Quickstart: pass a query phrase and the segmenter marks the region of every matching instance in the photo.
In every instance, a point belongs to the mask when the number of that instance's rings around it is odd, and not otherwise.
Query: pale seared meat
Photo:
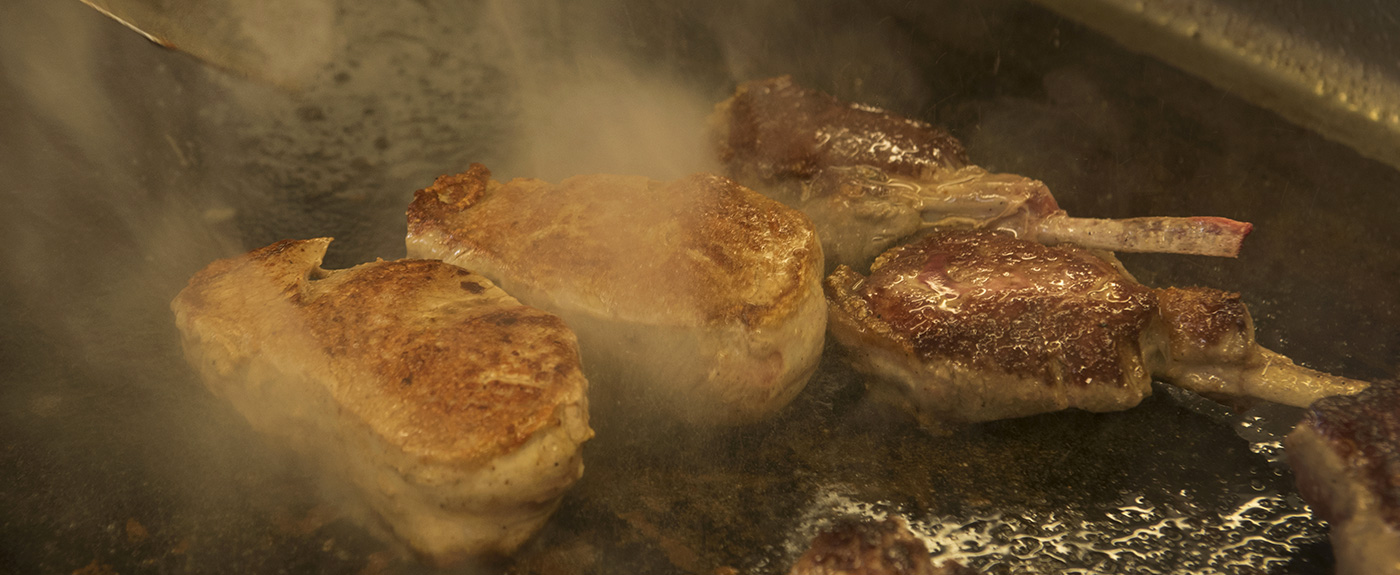
[[[433,565],[449,565],[473,556],[510,553],[541,527],[582,472],[580,445],[592,435],[576,339],[560,318],[520,304],[483,277],[435,260],[378,261],[339,271],[319,269],[330,239],[283,241],[238,257],[216,261],[195,275],[171,304],[187,357],[214,394],[227,400],[257,429],[307,456],[323,468],[329,484],[353,494],[355,514],[371,529],[383,528]]]
[[[822,249],[806,216],[720,176],[699,174],[667,183],[636,176],[598,175],[572,177],[556,184],[529,178],[495,183],[486,168],[475,164],[467,173],[439,178],[432,187],[419,191],[409,209],[408,252],[411,256],[440,259],[481,273],[524,302],[561,315],[578,334],[586,368],[596,392],[594,407],[707,424],[734,424],[758,420],[787,404],[803,387],[816,368],[824,338],[827,307],[821,292]]]
[[[841,265],[826,281],[832,336],[853,351],[856,367],[877,377],[877,389],[911,411],[931,430],[944,430],[957,424],[1015,417],[1070,408],[1107,412],[1132,407],[1150,393],[1153,375],[1195,391],[1218,396],[1243,396],[1304,406],[1319,397],[1355,391],[1367,384],[1305,369],[1255,344],[1252,323],[1238,295],[1202,288],[1153,290],[1134,281],[1110,254],[1069,245],[1047,246],[995,230],[947,230],[934,232],[879,256],[867,278]]]
[[[800,87],[787,76],[741,84],[733,97],[717,105],[711,123],[717,153],[731,175],[742,183],[803,211],[811,218],[822,239],[830,268],[839,263],[861,271],[878,255],[901,240],[929,228],[993,228],[1014,231],[1018,236],[1049,244],[1068,243],[1104,250],[1235,256],[1251,224],[1215,217],[1150,217],[1112,220],[1068,217],[1042,182],[1016,175],[991,173],[970,163],[961,144],[943,129],[868,106],[844,102],[830,95]]]
[[[840,521],[817,535],[808,550],[799,558],[788,575],[973,575],[975,571],[950,560],[935,566],[927,547],[909,529],[903,521],[892,519],[881,521],[851,519]]]
[[[1378,383],[1355,395],[1324,398],[1313,404],[1302,421],[1285,440],[1288,459],[1296,475],[1300,493],[1329,524],[1337,575],[1400,575],[1400,383]]]

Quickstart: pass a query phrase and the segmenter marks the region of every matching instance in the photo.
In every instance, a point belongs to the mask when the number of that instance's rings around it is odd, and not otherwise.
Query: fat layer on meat
[[[1329,522],[1337,575],[1400,575],[1400,383],[1377,383],[1356,395],[1327,397],[1313,404],[1297,427],[1285,440],[1286,454],[1296,475],[1300,492],[1320,517]]]
[[[1239,295],[1207,288],[1151,289],[1136,282],[1110,254],[1069,245],[1047,246],[998,230],[939,230],[880,255],[867,278],[842,265],[825,281],[833,338],[852,350],[856,367],[877,377],[874,389],[910,409],[929,429],[944,430],[951,424],[992,420],[1072,408],[1103,412],[1130,408],[1150,393],[1152,376],[1215,398],[1257,398],[1304,407],[1320,397],[1357,392],[1368,384],[1307,369],[1255,343],[1252,321]]]
[[[351,507],[370,528],[383,528],[433,565],[450,565],[469,557],[512,552],[545,523],[565,491],[582,474],[580,444],[590,437],[586,393],[575,337],[558,317],[522,305],[480,276],[441,262],[421,260],[378,261],[339,271],[319,269],[330,238],[279,242],[239,257],[216,261],[195,275],[171,304],[188,359],[214,394],[227,400],[257,429],[307,456],[323,468],[329,484],[355,495]]]
[[[578,334],[585,365],[595,389],[594,407],[646,412],[696,423],[731,424],[757,420],[788,404],[815,371],[824,336],[827,309],[821,293],[822,251],[810,223],[802,214],[719,176],[699,174],[667,183],[636,176],[602,175],[578,176],[554,184],[530,178],[497,183],[486,168],[475,164],[465,173],[443,177],[417,194],[408,211],[410,256],[440,259],[482,273],[522,301],[562,316]]]

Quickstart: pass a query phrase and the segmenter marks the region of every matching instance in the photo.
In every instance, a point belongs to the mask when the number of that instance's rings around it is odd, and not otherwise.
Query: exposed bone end
[[[1246,361],[1236,364],[1197,364],[1177,363],[1156,374],[1176,385],[1209,396],[1237,396],[1250,397],[1298,407],[1306,407],[1320,398],[1358,393],[1371,385],[1366,382],[1328,374],[1297,365],[1287,357],[1262,347],[1255,346],[1255,350]]]
[[[1254,337],[1254,325],[1246,306],[1238,294],[1209,288],[1195,287],[1156,289],[1160,312],[1165,325],[1158,344],[1163,356],[1153,369],[1155,375],[1176,385],[1215,399],[1235,403],[1234,398],[1255,398],[1304,408],[1322,397],[1352,394],[1366,388],[1368,383],[1316,371],[1296,364],[1288,358],[1258,345]]]
[[[1054,214],[1041,221],[1036,231],[1036,240],[1047,244],[1072,243],[1091,248],[1128,252],[1151,253],[1170,253],[1227,257],[1238,257],[1243,240],[1252,230],[1252,224],[1219,217],[1153,217],[1118,219],[1075,218],[1062,214]]]

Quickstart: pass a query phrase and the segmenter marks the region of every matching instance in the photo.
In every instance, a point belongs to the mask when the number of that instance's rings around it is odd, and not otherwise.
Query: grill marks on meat
[[[440,259],[483,274],[526,303],[560,314],[578,334],[591,382],[607,400],[597,404],[638,407],[694,422],[729,424],[757,420],[788,403],[815,370],[824,338],[826,311],[820,288],[822,254],[813,228],[802,214],[719,176],[700,174],[667,183],[636,176],[597,175],[572,177],[557,184],[522,178],[505,183],[493,182],[487,169],[476,164],[466,173],[439,178],[432,187],[419,191],[408,211],[410,256]]]
[[[228,400],[258,430],[282,441],[322,465],[333,484],[344,484],[372,514],[361,519],[371,527],[382,526],[430,562],[444,566],[475,555],[511,552],[541,526],[582,471],[579,447],[590,436],[584,380],[574,336],[558,317],[519,304],[483,277],[440,262],[419,260],[379,261],[344,270],[319,269],[330,239],[279,242],[239,257],[216,261],[194,276],[172,304],[187,356],[213,393]]]
[[[824,93],[798,87],[788,76],[742,84],[733,97],[717,105],[711,123],[717,153],[731,175],[745,184],[803,211],[818,226],[831,268],[840,263],[862,271],[874,257],[900,240],[930,228],[967,227],[1005,229],[1046,244],[1073,243],[1094,249],[1235,256],[1252,225],[1223,218],[1207,217],[1159,217],[1113,220],[1069,217],[1060,209],[1043,182],[1011,174],[994,174],[969,163],[961,144],[942,129],[868,106],[846,103]]]
[[[1339,575],[1375,575],[1400,573],[1400,383],[1377,383],[1356,395],[1328,397],[1314,403],[1298,426],[1285,440],[1290,465],[1294,468],[1301,494],[1331,526],[1331,537]]]
[[[799,558],[788,575],[971,575],[977,573],[955,561],[947,561],[935,567],[925,544],[915,536],[903,522],[893,519],[881,521],[852,519],[840,521],[818,534],[807,551]]]
[[[995,230],[946,230],[933,232],[878,257],[868,278],[841,265],[826,281],[832,337],[854,351],[856,366],[885,384],[875,388],[913,412],[925,426],[938,432],[956,424],[1021,416],[1069,408],[1104,411],[1132,408],[1150,393],[1153,376],[1197,392],[1218,397],[1250,397],[1304,406],[1321,397],[1356,392],[1367,384],[1306,369],[1256,344],[1250,315],[1238,295],[1206,288],[1172,288],[1156,291],[1135,282],[1111,256],[1071,245],[1047,246]]]

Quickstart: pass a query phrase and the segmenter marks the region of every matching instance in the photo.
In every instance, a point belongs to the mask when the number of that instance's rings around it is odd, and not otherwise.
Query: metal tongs
[[[343,43],[336,28],[337,0],[81,0],[165,48],[182,51],[221,69],[287,88],[297,88],[329,62]]]

